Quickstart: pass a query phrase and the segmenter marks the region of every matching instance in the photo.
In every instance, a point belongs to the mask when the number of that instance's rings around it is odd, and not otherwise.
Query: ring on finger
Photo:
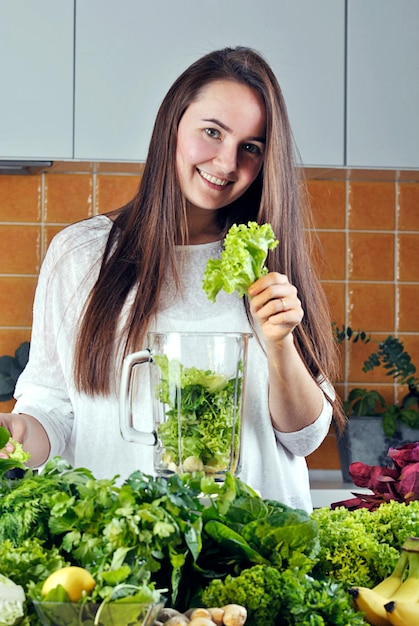
[[[285,311],[287,307],[286,308],[285,298],[280,298],[282,304],[283,310],[284,311]]]

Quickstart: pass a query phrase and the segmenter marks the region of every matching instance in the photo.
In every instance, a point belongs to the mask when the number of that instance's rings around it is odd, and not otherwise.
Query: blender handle
[[[147,349],[138,352],[132,353],[126,356],[123,362],[121,376],[119,405],[120,431],[123,439],[129,442],[140,443],[144,445],[155,446],[158,441],[157,433],[155,430],[151,432],[140,431],[135,428],[132,423],[132,405],[131,401],[132,391],[132,369],[137,365],[152,362],[151,350]]]

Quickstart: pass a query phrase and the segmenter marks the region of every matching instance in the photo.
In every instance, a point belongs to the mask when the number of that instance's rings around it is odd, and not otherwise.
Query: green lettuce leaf
[[[278,241],[275,237],[271,224],[264,224],[260,225],[255,222],[248,222],[248,224],[233,225],[228,232],[224,241],[224,248],[219,259],[208,259],[202,285],[209,299],[214,302],[218,293],[222,290],[229,294],[236,291],[240,297],[246,294],[249,286],[262,276],[268,272],[265,262],[269,250],[273,249],[278,245]]]
[[[18,468],[21,469],[25,469],[25,464],[29,459],[31,455],[24,450],[21,444],[12,438],[11,437],[9,432],[5,427],[0,427],[0,450],[7,453],[8,458],[0,458],[0,476],[10,470]],[[4,447],[9,441],[14,444],[14,452],[5,452]]]

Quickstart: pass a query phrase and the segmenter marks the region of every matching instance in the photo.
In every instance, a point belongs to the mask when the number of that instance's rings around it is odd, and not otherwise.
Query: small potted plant
[[[373,465],[386,465],[388,461],[387,451],[390,447],[394,447],[419,440],[419,379],[416,375],[416,368],[399,338],[389,335],[378,343],[365,362],[362,369],[365,373],[381,366],[393,380],[406,390],[399,403],[390,403],[375,389],[355,388],[350,391],[343,405],[349,419],[344,433],[338,440],[338,447],[344,481],[353,482],[349,473],[349,465],[353,462],[357,461]],[[346,341],[368,343],[374,341],[363,331],[354,332],[350,327],[339,328],[334,324],[335,339],[339,343]]]

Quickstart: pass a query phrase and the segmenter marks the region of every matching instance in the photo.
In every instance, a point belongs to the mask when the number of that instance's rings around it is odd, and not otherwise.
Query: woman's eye
[[[249,143],[245,143],[242,147],[244,151],[250,153],[250,154],[261,155],[262,151],[260,147],[255,144]]]
[[[218,139],[220,136],[220,132],[216,129],[210,128],[206,128],[205,131],[206,134],[211,137],[214,138]]]

